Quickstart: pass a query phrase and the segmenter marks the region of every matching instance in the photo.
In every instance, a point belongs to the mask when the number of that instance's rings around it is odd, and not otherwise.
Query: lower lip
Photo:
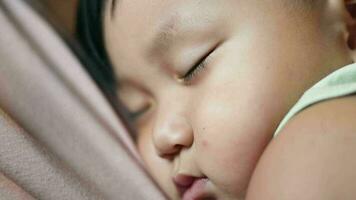
[[[206,197],[207,193],[206,189],[206,185],[208,181],[208,179],[207,178],[203,178],[201,179],[197,179],[192,185],[184,194],[182,200],[196,200],[200,199],[204,197]]]

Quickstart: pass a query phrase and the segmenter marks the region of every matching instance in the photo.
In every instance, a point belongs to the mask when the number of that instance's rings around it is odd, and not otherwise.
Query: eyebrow
[[[176,38],[182,27],[181,24],[181,17],[177,15],[174,15],[170,17],[160,25],[158,27],[155,35],[153,38],[152,42],[147,50],[149,56],[151,57],[156,55],[160,53],[168,51],[171,46],[172,46],[174,39],[175,38]]]
[[[150,40],[150,44],[149,44],[147,49],[146,50],[146,54],[148,58],[152,58],[156,56],[159,56],[164,53],[170,50],[174,43],[176,38],[178,38],[185,26],[189,24],[189,22],[199,20],[197,17],[192,14],[187,18],[177,13],[174,13],[169,16],[157,26],[156,30],[154,30],[154,35],[152,40]]]

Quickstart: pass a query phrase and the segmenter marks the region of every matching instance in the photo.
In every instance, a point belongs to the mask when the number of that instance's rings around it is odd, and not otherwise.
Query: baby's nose
[[[170,157],[175,155],[179,153],[182,148],[188,148],[192,145],[194,138],[193,130],[190,124],[187,119],[181,116],[171,116],[168,118],[164,119],[160,122],[157,122],[154,128],[153,137],[153,141],[157,152],[159,156],[164,157]]]

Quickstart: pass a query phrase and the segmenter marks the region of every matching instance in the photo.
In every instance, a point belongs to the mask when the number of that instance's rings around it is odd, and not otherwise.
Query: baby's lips
[[[196,178],[192,176],[181,174],[179,174],[173,177],[173,181],[179,192],[180,196],[184,196],[182,195],[191,187],[194,182]]]
[[[193,183],[196,178],[192,176],[180,174],[179,174],[174,177],[173,178],[173,182],[179,187],[190,187]]]

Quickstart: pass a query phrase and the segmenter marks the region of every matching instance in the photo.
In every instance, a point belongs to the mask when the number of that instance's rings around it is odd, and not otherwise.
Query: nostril
[[[175,157],[174,154],[160,154],[159,156],[164,159],[171,161],[173,161],[174,157]]]
[[[183,147],[184,146],[180,145],[176,144],[177,145],[173,145],[169,150],[167,149],[163,150],[159,150],[158,153],[159,156],[166,159],[171,160],[175,157],[176,153],[177,155]]]

